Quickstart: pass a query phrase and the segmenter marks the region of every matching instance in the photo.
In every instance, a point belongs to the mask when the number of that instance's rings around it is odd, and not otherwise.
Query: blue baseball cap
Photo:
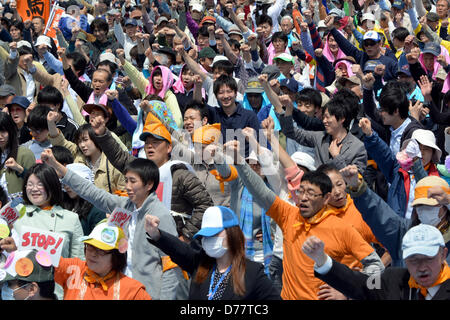
[[[201,228],[192,238],[196,238],[200,236],[209,237],[213,236],[217,234],[223,230],[235,226],[239,226],[238,218],[234,212],[230,209],[226,207],[222,206],[214,206],[206,209],[203,215],[202,221]]]
[[[296,80],[292,78],[288,79],[289,78],[285,78],[280,81],[280,87],[284,87],[288,88],[289,91],[294,92],[298,92],[299,85],[297,81]]]
[[[366,72],[374,72],[376,66],[380,64],[384,64],[379,60],[368,60],[365,64],[363,70],[364,74]]]
[[[437,57],[438,56],[441,54],[441,48],[439,44],[432,42],[427,42],[424,47],[422,51],[424,53],[429,53]]]
[[[9,107],[15,104],[20,106],[21,107],[25,109],[27,109],[30,104],[30,102],[26,97],[22,96],[15,96],[11,102],[5,106],[9,108]]]
[[[127,19],[125,22],[124,26],[125,24],[125,26],[130,25],[137,26],[138,24],[136,19]]]
[[[363,37],[363,41],[366,40],[372,40],[376,42],[382,41],[379,33],[375,31],[371,30],[365,33]]]
[[[405,5],[405,3],[401,0],[395,0],[392,5],[393,8],[402,9],[404,9]]]

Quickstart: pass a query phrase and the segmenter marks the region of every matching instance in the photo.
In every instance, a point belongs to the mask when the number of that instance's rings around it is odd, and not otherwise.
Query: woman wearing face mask
[[[55,288],[54,273],[53,267],[47,265],[41,261],[37,250],[25,250],[23,251],[14,251],[10,254],[12,261],[7,267],[1,270],[5,271],[4,278],[0,280],[3,284],[1,288],[1,296],[2,300],[58,300],[54,292]],[[22,260],[32,264],[32,271],[29,275],[21,269],[20,266],[16,269],[16,261]],[[9,271],[16,273],[14,277]]]
[[[198,251],[193,248],[199,244],[195,239],[190,245],[167,233],[158,229],[159,220],[156,216],[147,215],[145,219],[145,227],[148,237],[148,241],[169,255],[173,261],[190,274],[192,278],[189,295],[189,300],[263,300],[280,299],[268,277],[264,273],[264,268],[262,264],[253,262],[245,258],[245,240],[237,218],[233,211],[225,207],[218,206],[208,208],[203,215],[201,230],[195,235],[194,239],[201,237],[201,244],[202,250]]]
[[[449,209],[432,198],[428,198],[428,192],[431,188],[440,187],[448,194],[450,194],[450,188],[446,181],[441,178],[434,176],[429,176],[422,179],[417,183],[414,189],[412,207],[414,208],[411,218],[400,217],[389,205],[374,192],[370,189],[359,174],[356,166],[348,166],[340,171],[347,185],[347,189],[351,196],[357,209],[361,213],[364,220],[371,229],[378,240],[390,254],[392,259],[391,266],[404,266],[404,262],[402,258],[402,250],[401,240],[406,232],[412,227],[421,223],[435,226],[443,235],[446,240],[446,246],[450,248],[450,222]],[[447,257],[447,262],[450,262],[450,257]]]

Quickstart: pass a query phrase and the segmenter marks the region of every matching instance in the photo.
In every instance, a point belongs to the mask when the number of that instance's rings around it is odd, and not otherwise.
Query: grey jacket
[[[146,240],[146,232],[144,226],[144,219],[145,215],[150,214],[156,216],[160,219],[160,224],[159,228],[177,237],[175,223],[167,208],[158,200],[157,196],[154,193],[149,195],[138,212],[136,226],[132,248],[132,258],[133,278],[145,285],[147,291],[154,300],[171,300],[175,299],[176,289],[178,285],[178,280],[182,277],[180,268],[171,269],[163,273],[162,261],[162,257],[167,255],[153,245],[149,245]],[[111,213],[116,207],[120,207],[130,211],[135,211],[135,205],[126,197],[116,196],[96,187],[87,180],[82,178],[69,169],[61,182],[68,185],[81,197],[90,202],[96,207],[104,212]]]
[[[293,117],[277,114],[283,133],[288,137],[305,146],[314,147],[315,151],[315,163],[317,167],[324,163],[333,164],[340,170],[348,165],[353,164],[357,166],[360,173],[363,175],[367,164],[367,153],[363,143],[357,138],[349,132],[346,137],[342,140],[342,147],[340,153],[336,158],[332,158],[329,152],[329,147],[332,140],[332,137],[324,131],[309,131],[293,127]]]

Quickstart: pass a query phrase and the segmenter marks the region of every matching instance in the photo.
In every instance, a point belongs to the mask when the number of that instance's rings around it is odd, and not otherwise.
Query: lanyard
[[[216,269],[216,265],[214,265],[214,270],[211,276],[210,285],[209,287],[208,300],[212,300],[219,286],[227,275],[231,269],[231,266],[233,265],[230,265],[221,277],[218,282],[214,288],[214,290],[212,290],[213,283]]]

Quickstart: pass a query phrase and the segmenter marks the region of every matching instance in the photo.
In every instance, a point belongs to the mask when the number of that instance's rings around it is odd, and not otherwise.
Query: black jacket
[[[170,256],[171,260],[180,266],[184,270],[194,277],[200,262],[206,259],[210,259],[203,250],[199,247],[199,243],[196,239],[189,244],[180,240],[172,235],[160,230],[161,236],[158,241],[154,241],[147,237],[148,241]],[[245,284],[246,291],[245,296],[238,296],[233,291],[233,286],[227,286],[222,297],[223,300],[281,300],[280,296],[274,288],[271,281],[264,272],[264,265],[246,259]],[[189,292],[189,300],[207,300],[211,278],[212,270],[210,270],[208,276],[205,281],[199,284],[192,281]]]
[[[357,300],[423,300],[424,298],[417,289],[409,287],[408,283],[410,275],[406,268],[389,267],[381,275],[378,282],[379,286],[377,286],[377,280],[374,275],[370,280],[369,276],[357,271],[353,271],[346,266],[333,260],[333,266],[327,274],[323,275],[315,272],[315,276],[328,284],[348,297]],[[435,295],[432,300],[450,300],[450,279],[442,283],[438,291]]]

